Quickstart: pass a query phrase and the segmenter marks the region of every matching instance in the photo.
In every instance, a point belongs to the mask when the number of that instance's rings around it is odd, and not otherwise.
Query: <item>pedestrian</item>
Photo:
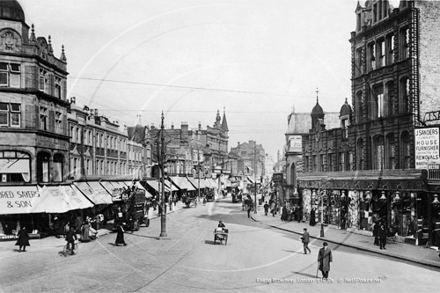
[[[330,264],[332,261],[332,251],[328,247],[328,243],[324,241],[323,246],[319,251],[318,256],[318,267],[319,269],[322,273],[322,279],[327,280],[328,280],[329,273],[330,269]]]
[[[282,210],[281,217],[281,221],[286,221],[287,219],[287,210],[286,203],[284,203]]]
[[[252,209],[252,203],[249,203],[247,206],[247,213],[249,219],[250,217],[250,213]]]
[[[312,208],[311,212],[310,213],[310,220],[309,225],[311,226],[315,226],[316,224],[316,217],[315,208]]]
[[[124,229],[122,225],[118,225],[117,228],[117,236],[115,241],[115,245],[118,246],[119,244],[123,244],[124,246],[128,245],[125,243],[124,236]]]
[[[299,207],[297,213],[297,219],[298,223],[301,223],[303,215],[302,207]]]
[[[273,218],[276,214],[276,203],[274,202],[272,202],[271,208],[271,212],[273,216]]]
[[[77,240],[77,236],[74,229],[73,225],[70,225],[68,232],[66,234],[66,238],[65,238],[67,242],[67,249],[71,251],[70,254],[73,255],[74,253],[74,241]]]
[[[26,229],[27,228],[23,226],[21,230],[17,233],[18,239],[15,245],[18,246],[19,246],[19,251],[21,251],[23,247],[23,252],[26,252],[26,246],[30,246],[29,239],[29,235]]]
[[[82,226],[81,229],[80,241],[83,242],[89,242],[90,240],[90,227],[88,221],[86,220]]]
[[[267,216],[269,208],[269,205],[267,201],[266,201],[264,205],[265,216]]]
[[[386,240],[387,232],[384,224],[381,224],[381,225],[377,232],[377,236],[379,239],[379,245],[381,250],[383,249],[387,249],[385,248],[386,244]]]
[[[83,220],[81,216],[79,215],[78,215],[75,220],[75,226],[77,230],[75,232],[78,234],[82,233],[81,232],[80,230],[83,224]]]
[[[307,228],[302,229],[304,230],[302,237],[301,237],[303,245],[304,250],[304,254],[308,254],[307,253],[308,250],[310,254],[312,252],[308,246],[308,245],[310,241],[310,236],[308,232],[307,233]]]
[[[375,245],[379,246],[379,242],[378,231],[380,227],[379,221],[375,221],[372,228],[373,230],[373,235],[375,239],[374,240],[374,245]]]
[[[225,224],[221,221],[219,221],[218,228],[225,228]]]

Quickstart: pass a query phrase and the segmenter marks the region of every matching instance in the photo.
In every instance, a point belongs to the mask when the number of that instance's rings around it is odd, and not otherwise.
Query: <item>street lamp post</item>
[[[164,182],[165,178],[164,165],[165,145],[164,140],[164,115],[162,111],[161,121],[160,142],[161,140],[160,154],[160,156],[159,154],[161,169],[160,167],[161,173],[161,198],[162,198],[161,203],[162,210],[161,217],[161,231],[160,235],[158,239],[161,240],[166,240],[171,239],[167,237],[166,226],[166,214],[165,207],[166,209],[165,201]]]

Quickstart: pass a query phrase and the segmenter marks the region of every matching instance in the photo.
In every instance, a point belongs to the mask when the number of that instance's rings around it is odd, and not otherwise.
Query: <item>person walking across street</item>
[[[379,245],[381,250],[383,249],[387,249],[385,248],[386,244],[386,240],[387,232],[384,224],[381,224],[380,227],[377,232],[377,236],[379,239]]]
[[[118,246],[119,244],[123,244],[124,246],[128,245],[125,243],[124,235],[124,231],[125,232],[122,225],[118,225],[117,228],[117,236],[115,241],[115,245]]]
[[[332,251],[328,247],[328,243],[324,241],[323,246],[319,251],[318,256],[318,268],[322,273],[322,279],[327,280],[328,280],[329,273],[330,269],[330,264],[332,261]]]
[[[302,238],[302,241],[304,250],[304,254],[308,254],[307,253],[308,250],[310,254],[311,252],[311,251],[309,247],[308,246],[308,245],[310,241],[310,236],[308,232],[307,233],[307,228],[303,228],[304,232],[301,238]]]
[[[29,235],[26,229],[27,228],[23,226],[21,230],[17,233],[18,239],[15,245],[18,246],[19,246],[19,251],[21,252],[23,247],[23,252],[26,252],[26,246],[30,246],[29,239]]]
[[[269,208],[269,205],[267,201],[266,201],[264,205],[265,216],[267,216]]]
[[[67,233],[66,234],[66,238],[65,238],[67,242],[67,249],[70,250],[70,254],[73,255],[74,253],[74,241],[77,240],[77,236],[75,231],[73,225],[70,225],[70,227]]]

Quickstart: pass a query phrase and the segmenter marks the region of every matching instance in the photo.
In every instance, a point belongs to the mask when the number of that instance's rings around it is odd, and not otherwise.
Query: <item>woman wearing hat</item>
[[[328,278],[329,273],[330,269],[330,264],[332,261],[332,251],[328,247],[328,243],[324,241],[323,246],[319,251],[318,256],[318,262],[319,266],[318,268],[322,273],[322,278],[325,280],[329,279]]]

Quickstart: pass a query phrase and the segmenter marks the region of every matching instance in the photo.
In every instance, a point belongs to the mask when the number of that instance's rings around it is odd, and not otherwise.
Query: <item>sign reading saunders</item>
[[[428,164],[435,163],[440,163],[439,150],[440,143],[439,142],[439,127],[434,127],[430,128],[421,128],[415,129],[415,169],[428,169]]]

